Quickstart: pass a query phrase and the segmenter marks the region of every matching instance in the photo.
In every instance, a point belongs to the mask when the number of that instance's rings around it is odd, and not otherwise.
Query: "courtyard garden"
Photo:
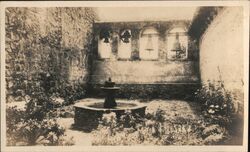
[[[244,97],[244,70],[242,54],[243,54],[241,28],[240,16],[242,14],[240,9],[217,7],[200,7],[195,15],[195,8],[191,8],[191,15],[188,21],[183,13],[176,16],[184,16],[178,21],[170,19],[161,19],[154,21],[129,20],[118,22],[103,22],[105,12],[110,12],[111,8],[79,7],[10,7],[5,9],[5,42],[6,118],[6,146],[122,146],[129,145],[133,146],[144,145],[170,146],[175,145],[242,145],[243,141]],[[219,15],[228,17],[220,22],[213,22]],[[233,44],[221,47],[221,39]],[[237,25],[231,24],[232,19],[237,19]],[[167,8],[159,8],[159,12],[169,10]],[[84,105],[92,102],[96,104],[88,107]],[[180,13],[172,7],[173,14]],[[205,31],[204,42],[200,39]],[[226,34],[233,33],[237,37]],[[144,13],[134,13],[135,16]],[[136,12],[137,8],[130,8]],[[119,10],[113,10],[119,14]],[[146,16],[136,16],[140,18]],[[232,38],[236,37],[239,41]],[[138,108],[140,104],[144,105]]]
[[[69,103],[66,99],[49,93],[43,93],[41,88],[41,93],[35,93],[31,96],[26,96],[26,101],[12,103],[8,103],[6,112],[7,118],[7,144],[12,146],[17,145],[92,145],[96,146],[99,145],[221,145],[228,144],[238,138],[234,124],[237,117],[234,114],[234,106],[233,102],[234,98],[224,89],[222,83],[217,86],[208,83],[196,92],[193,101],[186,100],[179,100],[159,99],[138,101],[147,105],[145,117],[132,115],[129,110],[117,120],[115,112],[104,114],[100,120],[97,128],[84,129],[74,126],[74,103],[82,100],[73,101]],[[90,98],[85,102],[98,99]]]

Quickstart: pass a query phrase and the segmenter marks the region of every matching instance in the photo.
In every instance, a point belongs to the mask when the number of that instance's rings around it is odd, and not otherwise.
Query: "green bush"
[[[218,82],[214,82],[208,81],[207,83],[202,85],[201,89],[198,89],[196,93],[195,91],[196,99],[196,100],[200,102],[202,106],[202,108],[204,115],[207,119],[211,121],[211,123],[220,124],[221,126],[229,128],[232,122],[232,118],[233,118],[235,112],[234,103],[234,99],[231,92],[227,91],[224,86],[224,84],[222,81]]]
[[[72,143],[68,142],[65,143],[63,139],[65,129],[59,125],[56,121],[55,117],[55,113],[57,104],[54,101],[48,94],[42,92],[42,88],[34,88],[33,92],[27,99],[27,103],[25,109],[21,110],[16,107],[11,107],[6,109],[6,114],[7,136],[7,144],[12,146],[17,145],[35,145],[39,144],[46,145],[59,145],[64,143],[68,145],[72,145]]]
[[[34,120],[30,119],[31,120],[23,121],[19,122],[17,125],[16,136],[18,136],[20,140],[27,144],[28,145],[33,145],[37,144],[43,140],[49,141],[44,145],[58,145],[59,139],[60,136],[64,134],[64,129],[56,123],[56,120],[50,119],[45,119],[41,121]]]
[[[59,143],[60,136],[64,135],[64,128],[59,125],[56,121],[55,119],[48,118],[48,117],[41,119],[40,115],[36,115],[42,110],[34,111],[31,113],[26,112],[28,108],[26,110],[22,110],[18,109],[15,107],[10,107],[12,108],[7,108],[6,115],[6,123],[7,131],[6,129],[7,137],[7,144],[10,145],[32,145],[39,144],[39,142],[48,141],[47,143],[44,143],[44,145],[58,145]],[[27,111],[31,111],[30,109]]]
[[[9,145],[14,145],[16,141],[20,140],[17,138],[20,138],[16,136],[16,130],[18,130],[18,128],[17,124],[22,121],[23,121],[25,113],[25,111],[18,109],[16,108],[18,107],[10,107],[6,109],[6,127],[7,143]]]
[[[117,119],[115,113],[105,114],[102,119],[99,126],[98,125],[98,129],[93,132],[94,137],[91,145],[136,145],[140,144],[145,145],[209,145],[221,143],[223,141],[228,138],[228,134],[226,130],[218,125],[214,126],[208,122],[203,119],[197,120],[198,119],[185,118],[177,116],[176,118],[168,118],[163,110],[159,109],[154,112],[146,114],[145,118],[136,117],[128,112],[119,119]]]
[[[64,98],[64,102],[63,105],[69,105],[74,103],[74,101],[84,98],[86,95],[86,85],[82,83],[69,84],[69,83],[64,82],[63,81],[64,85],[62,85],[57,88],[58,96],[59,97],[60,97]]]

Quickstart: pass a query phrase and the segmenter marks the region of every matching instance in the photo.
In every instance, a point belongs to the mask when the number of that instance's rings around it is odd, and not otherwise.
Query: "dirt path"
[[[65,136],[66,134],[67,138],[69,138],[73,137],[73,139],[75,143],[76,146],[91,146],[92,136],[92,134],[90,133],[88,133],[81,131],[73,129],[72,130],[72,125],[74,122],[74,118],[58,118],[58,123],[64,127],[65,127],[66,131],[65,132]]]

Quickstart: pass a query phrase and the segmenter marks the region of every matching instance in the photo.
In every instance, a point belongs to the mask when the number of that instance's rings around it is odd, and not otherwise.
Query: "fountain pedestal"
[[[105,98],[104,104],[104,108],[113,108],[117,106],[117,104],[115,100],[115,92],[121,88],[113,86],[115,85],[115,82],[112,82],[110,77],[107,82],[106,80],[103,88],[102,86],[101,88],[105,93],[106,97]]]
[[[115,100],[115,95],[116,91],[117,91],[121,88],[117,87],[101,87],[101,88],[105,93],[106,97],[105,98],[104,104],[104,108],[113,108],[117,106],[117,104]]]

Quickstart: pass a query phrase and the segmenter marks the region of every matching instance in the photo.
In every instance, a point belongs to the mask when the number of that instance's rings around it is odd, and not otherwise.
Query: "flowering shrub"
[[[145,118],[141,118],[133,115],[127,111],[120,119],[116,119],[115,114],[116,113],[112,113],[104,115],[100,124],[97,130],[93,132],[94,138],[92,142],[93,145],[136,145],[140,144],[145,145],[203,145],[216,144],[221,142],[226,139],[228,135],[227,131],[223,128],[219,126],[212,125],[208,122],[203,119],[198,120],[190,118],[184,118],[177,115],[175,119],[171,118],[167,118],[164,111],[158,108],[155,112],[149,113],[146,114]]]
[[[34,115],[28,115],[31,113],[26,113],[26,111],[17,109],[16,107],[10,107],[12,108],[7,108],[7,124],[6,122],[7,130],[7,144],[10,145],[33,145],[41,143],[43,143],[43,145],[58,145],[60,140],[60,136],[64,135],[64,128],[59,125],[58,124],[55,119],[51,119],[47,118],[39,119],[34,118]]]
[[[233,115],[235,111],[234,104],[234,99],[231,92],[227,91],[224,87],[224,86],[223,82],[211,83],[209,80],[208,83],[204,84],[201,89],[197,90],[198,91],[194,93],[196,94],[196,98],[202,105],[202,109],[205,117],[209,119],[212,123],[219,124],[224,127],[227,127],[231,125]]]
[[[30,96],[26,96],[27,101],[25,109],[21,110],[16,107],[7,108],[6,114],[7,136],[7,145],[34,145],[38,144],[47,145],[59,145],[64,143],[68,145],[72,144],[68,142],[63,142],[64,128],[59,125],[54,118],[55,116],[55,107],[57,107],[57,103],[49,94],[42,91],[44,89],[37,87],[39,88],[31,88],[34,89]]]
[[[45,119],[41,121],[38,121],[30,119],[30,120],[19,122],[17,125],[16,135],[20,137],[20,139],[29,145],[36,145],[34,144],[41,142],[43,139],[44,144],[47,145],[57,145],[59,140],[59,138],[58,137],[64,134],[64,129],[56,123],[56,120],[51,120]]]

